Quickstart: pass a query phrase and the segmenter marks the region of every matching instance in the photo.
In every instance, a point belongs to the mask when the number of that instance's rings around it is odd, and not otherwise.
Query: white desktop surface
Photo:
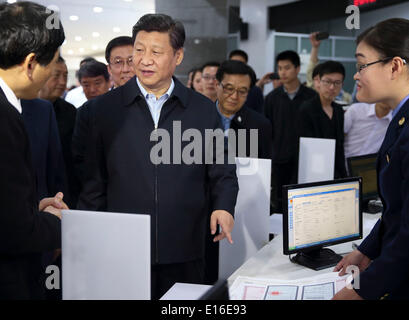
[[[228,283],[230,287],[234,281],[238,276],[242,276],[262,278],[270,278],[286,280],[291,280],[308,277],[329,272],[333,270],[333,267],[316,271],[294,263],[289,260],[289,256],[283,254],[283,235],[279,234],[272,240],[257,252],[258,253],[248,260],[228,278]],[[339,254],[345,254],[353,251],[352,247],[352,243],[360,244],[364,238],[368,235],[381,215],[380,213],[376,214],[368,214],[364,213],[363,218],[363,239],[327,247]]]
[[[209,285],[205,285],[185,283],[175,283],[159,300],[197,300],[204,294],[213,286]]]

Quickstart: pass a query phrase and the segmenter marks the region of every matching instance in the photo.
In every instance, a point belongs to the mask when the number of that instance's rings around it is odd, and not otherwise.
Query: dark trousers
[[[285,163],[272,163],[272,179],[271,183],[272,187],[272,194],[271,192],[272,200],[272,205],[274,208],[274,212],[279,213],[283,213],[282,192],[282,186],[284,185],[293,184],[297,183],[297,179],[298,165],[297,161],[292,161]]]
[[[216,235],[211,235],[210,231],[206,233],[205,253],[204,270],[204,283],[208,285],[213,285],[218,280],[219,266],[219,242],[213,242],[213,240]]]
[[[202,259],[188,262],[171,264],[165,264],[153,265],[151,269],[151,294],[152,300],[159,300],[176,282],[198,284],[203,284],[204,274],[204,264]]]

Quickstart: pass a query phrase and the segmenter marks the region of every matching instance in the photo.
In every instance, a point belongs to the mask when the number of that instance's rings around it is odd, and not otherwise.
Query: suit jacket
[[[333,113],[331,121],[323,109],[319,96],[318,95],[313,98],[303,103],[303,104],[300,108],[297,119],[296,131],[298,132],[298,137],[297,142],[299,146],[299,137],[308,137],[330,139],[336,139],[334,178],[342,178],[347,176],[345,164],[344,143],[344,112],[341,105],[334,102],[332,103]]]
[[[382,145],[379,151],[377,165],[378,191],[383,204],[383,210],[382,217],[357,249],[374,261],[360,275],[360,289],[356,290],[359,295],[365,299],[378,299],[384,297],[392,299],[409,299],[409,252],[408,248],[409,240],[409,100],[402,107],[392,120],[388,128]]]
[[[68,186],[68,194],[64,198],[65,201],[70,208],[76,208],[77,203],[80,190],[79,179],[75,172],[71,146],[77,110],[73,105],[60,98],[58,98],[53,104],[56,118],[61,141],[62,153],[63,154]]]
[[[257,158],[266,159],[272,159],[272,129],[270,121],[262,114],[252,109],[248,108],[244,105],[234,116],[230,124],[230,129],[234,130],[236,138],[234,141],[229,139],[229,143],[234,142],[236,153],[231,156],[244,157],[249,157],[255,152],[252,149],[250,130],[253,129],[258,129],[257,140]],[[205,282],[211,284],[218,280],[219,255],[219,243],[213,243],[214,234],[212,236],[209,229],[206,235],[205,266]],[[238,139],[240,130],[245,130],[245,147],[243,150],[239,150],[240,141]],[[211,204],[211,198],[207,203]]]
[[[250,90],[249,92],[246,100],[244,106],[254,110],[262,114],[264,114],[264,98],[262,90],[258,87],[254,85]]]
[[[2,90],[0,89],[0,217],[0,299],[37,299],[43,297],[41,289],[43,285],[39,280],[41,276],[40,252],[60,248],[61,239],[60,228],[60,220],[52,214],[38,211],[35,173],[33,169],[29,139],[21,116],[18,112],[7,100]]]
[[[79,202],[80,209],[147,214],[151,215],[151,255],[153,264],[161,264],[187,262],[203,257],[205,233],[209,227],[206,223],[206,189],[210,186],[213,209],[224,209],[233,215],[238,191],[238,186],[235,165],[223,164],[205,164],[205,152],[198,153],[201,164],[184,164],[187,152],[178,165],[177,157],[180,151],[179,142],[183,151],[190,148],[192,139],[199,139],[203,151],[206,145],[205,136],[205,129],[221,129],[221,123],[216,109],[211,101],[202,95],[187,88],[174,77],[175,86],[173,92],[162,108],[158,125],[156,131],[146,100],[142,95],[134,77],[124,85],[103,95],[89,101],[85,104],[90,112],[90,140],[86,149],[86,178]],[[156,156],[166,155],[166,143],[163,143],[162,152],[158,151],[160,145],[151,138],[151,134],[160,135],[164,140],[169,132],[171,164],[155,164]],[[184,132],[190,141],[180,141]],[[174,146],[178,153],[172,153]],[[176,127],[180,123],[180,132]]]
[[[258,131],[257,138],[258,136],[257,158],[272,159],[272,127],[270,122],[268,119],[258,112],[243,106],[235,115],[230,124],[230,129],[234,130],[236,134],[236,140],[239,136],[239,129],[246,129],[246,141],[246,146],[244,154],[239,154],[239,149],[236,144],[236,155],[240,157],[249,157],[251,149],[250,138],[250,129],[257,129]]]
[[[40,99],[35,99],[31,100],[21,100],[23,120],[29,137],[34,168],[37,176],[37,190],[38,200],[48,197],[53,197],[57,192],[61,191],[66,194],[67,186],[64,162],[62,151],[60,138],[53,106],[50,102]]]
[[[264,103],[264,109],[265,115],[271,122],[273,130],[272,139],[273,137],[273,163],[278,164],[286,164],[296,162],[298,153],[297,148],[298,147],[296,130],[295,130],[298,111],[303,102],[309,100],[318,94],[315,91],[301,84],[300,87],[295,97],[291,100],[288,95],[284,90],[284,86],[281,86],[275,89],[266,96]]]
[[[72,151],[73,165],[75,172],[76,177],[78,177],[79,185],[79,191],[81,192],[84,183],[85,175],[85,154],[86,150],[87,142],[89,138],[90,130],[90,112],[88,104],[84,104],[77,110],[76,115],[75,125],[73,130],[71,150]]]

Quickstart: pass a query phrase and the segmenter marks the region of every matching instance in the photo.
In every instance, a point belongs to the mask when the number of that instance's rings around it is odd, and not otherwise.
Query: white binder
[[[62,292],[64,300],[91,299],[95,300],[106,299],[131,299],[146,300],[150,299],[151,276],[150,243],[150,216],[146,215],[68,210],[63,210],[62,217]]]
[[[237,174],[239,186],[239,190],[235,212],[235,222],[232,234],[233,244],[230,244],[226,239],[220,240],[219,255],[219,279],[226,279],[246,261],[255,254],[269,241],[270,218],[270,196],[271,174],[271,160],[265,159],[243,158],[236,158]]]

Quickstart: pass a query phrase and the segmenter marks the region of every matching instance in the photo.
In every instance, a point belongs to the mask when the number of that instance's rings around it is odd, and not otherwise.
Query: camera
[[[327,32],[320,32],[315,35],[315,39],[318,41],[326,39],[330,38],[329,37],[329,33]]]

